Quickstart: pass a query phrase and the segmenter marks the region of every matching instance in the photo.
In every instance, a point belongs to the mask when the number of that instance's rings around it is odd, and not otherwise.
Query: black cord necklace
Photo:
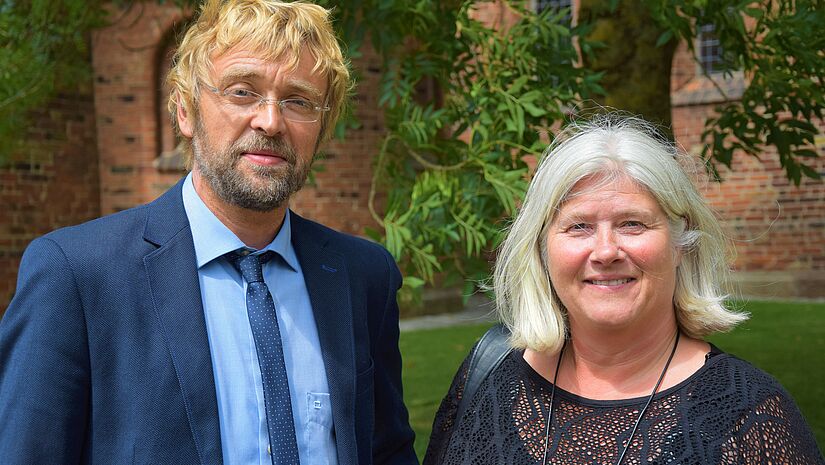
[[[637,418],[625,445],[615,465],[620,465],[630,445],[642,418],[650,405],[663,380],[669,366],[676,352],[680,337],[680,331],[677,331],[675,342],[673,348],[653,389],[645,405]],[[559,355],[554,375],[547,418],[543,459],[543,465],[547,465],[547,457],[550,440],[550,424],[551,426],[554,410],[554,398],[559,370],[564,353],[567,344],[567,340],[565,340]]]

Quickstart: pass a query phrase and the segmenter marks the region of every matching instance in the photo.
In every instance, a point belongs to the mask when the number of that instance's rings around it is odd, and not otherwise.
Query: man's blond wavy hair
[[[180,131],[177,115],[178,104],[189,114],[198,117],[197,106],[200,94],[200,84],[206,83],[212,59],[232,49],[240,47],[258,54],[261,59],[281,62],[291,70],[297,67],[302,51],[308,51],[316,61],[312,71],[327,76],[328,87],[324,102],[331,108],[321,116],[321,141],[329,139],[333,134],[336,122],[343,112],[351,86],[349,69],[332,28],[329,11],[318,5],[300,2],[289,3],[273,0],[207,0],[196,19],[186,32],[175,54],[167,80],[171,89],[167,104],[176,132]],[[191,166],[192,154],[188,139],[183,137],[187,166]]]

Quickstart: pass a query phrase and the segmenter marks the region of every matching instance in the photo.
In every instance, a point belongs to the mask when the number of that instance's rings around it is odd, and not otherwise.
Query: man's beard
[[[192,143],[195,168],[220,199],[229,204],[243,208],[263,212],[275,209],[283,205],[292,195],[303,187],[311,165],[299,158],[292,147],[280,137],[274,138],[264,136],[256,132],[245,138],[236,141],[226,149],[221,151],[214,147],[203,129],[202,125],[198,121]],[[247,163],[246,170],[241,170],[239,166],[244,152],[268,151],[283,157],[286,162],[273,167]]]

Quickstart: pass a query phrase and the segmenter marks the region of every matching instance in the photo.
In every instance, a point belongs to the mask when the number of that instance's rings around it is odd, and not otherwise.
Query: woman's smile
[[[572,326],[578,324],[597,325],[622,325],[654,318],[673,318],[672,298],[674,291],[678,254],[672,244],[666,215],[653,197],[642,187],[624,177],[606,181],[602,175],[583,179],[575,186],[552,222],[547,240],[548,264],[552,284],[568,311]]]

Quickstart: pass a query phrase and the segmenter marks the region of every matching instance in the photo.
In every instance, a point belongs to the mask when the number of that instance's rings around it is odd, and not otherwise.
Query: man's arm
[[[373,461],[375,465],[388,464],[419,464],[413,447],[414,433],[410,427],[408,413],[403,401],[401,374],[401,355],[398,347],[399,331],[398,319],[399,315],[396,294],[401,285],[401,275],[391,256],[386,250],[382,249],[389,270],[388,293],[373,356],[375,367],[374,377],[375,393],[375,419],[373,449]]]
[[[53,240],[41,238],[32,242],[24,254],[20,267],[16,294],[0,324],[0,456],[3,464],[59,463],[64,464],[79,463],[87,433],[89,395],[89,360],[85,319],[75,276],[61,248]]]

